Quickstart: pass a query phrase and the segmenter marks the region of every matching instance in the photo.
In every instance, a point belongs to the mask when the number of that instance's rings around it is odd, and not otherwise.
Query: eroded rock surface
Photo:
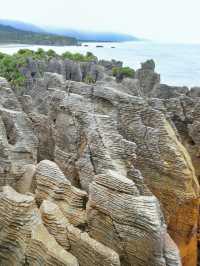
[[[197,87],[190,91],[184,87],[171,87],[160,83],[160,77],[155,71],[155,63],[150,59],[136,72],[136,79],[125,79],[119,84],[109,75],[113,66],[121,66],[121,62],[77,63],[52,59],[46,66],[40,62],[30,61],[28,69],[23,70],[29,79],[23,94],[17,97],[4,79],[0,79],[0,144],[1,148],[0,159],[0,265],[77,265],[86,266],[90,265],[109,266],[197,266],[197,246],[199,210],[200,140],[200,100]],[[88,74],[97,82],[91,85],[82,82]],[[37,70],[43,68],[46,72],[42,76]]]
[[[90,266],[94,265],[105,266],[119,266],[120,262],[118,254],[111,249],[105,246],[99,242],[89,236],[87,232],[82,232],[77,228],[70,224],[57,205],[49,201],[44,200],[41,207],[41,212],[44,223],[50,233],[54,236],[58,243],[66,249],[70,251],[73,255],[77,257],[80,265],[86,265]]]
[[[42,222],[41,217],[35,203],[33,196],[25,195],[17,193],[11,187],[7,186],[2,188],[2,192],[0,194],[0,221],[1,225],[0,242],[0,259],[1,265],[47,265],[78,266],[77,259],[71,254],[63,249],[48,232]]]

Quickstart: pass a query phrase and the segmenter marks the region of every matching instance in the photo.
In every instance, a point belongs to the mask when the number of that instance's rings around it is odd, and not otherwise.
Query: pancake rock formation
[[[199,88],[172,87],[160,83],[160,76],[155,71],[155,64],[152,59],[144,63],[136,73],[135,78],[125,78],[118,83],[111,74],[112,66],[121,66],[121,62],[113,61],[99,61],[88,63],[80,63],[69,60],[63,61],[53,58],[47,64],[31,59],[23,71],[28,79],[26,85],[20,93],[13,90],[4,78],[0,79],[0,265],[17,265],[117,266],[196,266],[198,262],[199,225],[200,135],[200,99]],[[95,79],[94,85],[82,82],[88,73]],[[38,70],[43,63],[44,73]]]

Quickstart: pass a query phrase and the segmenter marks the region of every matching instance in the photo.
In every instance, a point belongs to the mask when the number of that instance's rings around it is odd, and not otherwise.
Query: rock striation
[[[110,266],[119,266],[120,262],[118,254],[111,249],[105,246],[99,242],[89,236],[87,232],[83,232],[79,229],[75,227],[71,224],[69,222],[64,216],[62,212],[56,204],[50,201],[44,200],[41,206],[41,212],[44,223],[51,235],[53,235],[59,244],[67,250],[69,250],[73,255],[77,257],[80,265],[86,265],[91,266],[89,265]]]
[[[113,66],[121,66],[121,62],[109,61],[82,63],[52,58],[46,66],[42,61],[31,60],[25,70],[21,69],[28,79],[27,85],[21,94],[16,96],[5,79],[0,78],[0,236],[0,265],[16,265],[125,266],[197,266],[199,225],[200,133],[200,101],[198,88],[172,87],[160,83],[160,77],[155,71],[155,64],[152,59],[142,64],[141,69],[137,70],[135,79],[125,79],[119,84],[110,74]],[[94,78],[95,84],[82,83],[88,74]]]
[[[84,225],[86,222],[85,212],[85,208],[87,193],[71,185],[70,181],[66,178],[58,167],[55,163],[50,161],[45,160],[40,162],[36,168],[35,179],[36,177],[36,201],[40,204],[43,200],[48,199],[54,201],[60,208],[63,212],[66,218],[73,224],[77,226]]]
[[[0,195],[0,207],[1,211],[0,218],[1,223],[0,246],[0,257],[1,265],[48,265],[77,266],[79,265],[77,259],[71,254],[63,249],[48,232],[42,222],[40,214],[36,206],[33,196],[20,194],[10,187],[8,186],[3,186]]]

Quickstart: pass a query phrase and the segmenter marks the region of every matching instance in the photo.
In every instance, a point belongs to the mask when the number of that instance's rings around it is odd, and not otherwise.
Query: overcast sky
[[[34,23],[38,25],[50,25],[97,31],[112,31],[125,33],[129,33],[136,36],[149,39],[161,41],[176,42],[200,43],[200,0],[0,0],[0,18],[5,18],[19,20]]]

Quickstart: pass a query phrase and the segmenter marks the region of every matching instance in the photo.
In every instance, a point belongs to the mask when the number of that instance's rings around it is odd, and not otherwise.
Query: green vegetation
[[[78,53],[72,54],[74,53],[66,52],[60,56],[53,50],[51,49],[47,51],[44,50],[40,48],[36,51],[35,51],[28,49],[20,49],[16,54],[10,55],[0,53],[0,76],[5,77],[10,83],[13,88],[18,89],[24,86],[26,79],[25,75],[23,74],[22,69],[24,66],[25,68],[28,63],[29,59],[37,60],[41,60],[45,62],[47,62],[51,59],[53,58],[68,59],[75,61],[84,62],[95,61],[98,59],[93,54],[89,52],[85,55]],[[88,74],[85,78],[85,82],[88,83],[95,83],[95,82],[92,77],[91,78]],[[45,70],[41,70],[41,74],[43,71]]]
[[[125,77],[127,77],[134,78],[135,74],[135,70],[129,67],[115,67],[112,70],[113,77],[114,76],[118,79],[120,80],[124,78]]]
[[[12,56],[10,55],[0,53],[0,76],[4,77],[10,82],[13,87],[17,88],[22,87],[25,81],[25,76],[24,76],[20,73],[19,68],[26,64],[25,60],[26,59],[17,54]]]
[[[46,52],[46,53],[49,58],[53,58],[58,56],[54,50],[51,49]]]
[[[6,54],[0,53],[0,76],[5,77],[10,83],[13,88],[18,89],[22,88],[25,84],[26,80],[26,77],[24,73],[24,70],[32,58],[32,60],[38,61],[37,68],[37,72],[42,75],[45,70],[45,66],[48,66],[48,61],[54,58],[61,59],[68,59],[81,62],[89,62],[99,60],[93,54],[89,52],[85,55],[78,53],[65,52],[64,54],[60,55],[56,54],[56,52],[51,49],[51,50],[46,51],[40,48],[36,51],[25,49],[21,49],[16,53],[12,55],[8,55]],[[113,77],[114,75],[119,82],[125,77],[129,77],[133,78],[136,72],[132,68],[126,67],[115,67],[112,69]],[[91,84],[95,83],[94,78],[88,74],[84,77],[84,82]],[[38,62],[44,62],[41,64]]]
[[[85,79],[84,77],[84,82],[88,84],[94,84],[95,82],[94,78],[88,74],[89,75],[86,75]]]
[[[62,58],[65,59],[69,59],[74,61],[85,62],[96,61],[97,59],[98,58],[91,53],[92,52],[87,52],[87,54],[85,55],[78,53],[76,53],[66,52],[62,54]]]
[[[77,45],[77,40],[74,38],[57,35],[53,34],[41,33],[35,33],[35,32],[19,30],[9,26],[5,26],[0,24],[0,43],[2,44],[9,43],[24,44],[28,44],[49,45]]]
[[[35,52],[31,50],[27,49],[23,49],[19,50],[16,54],[12,55],[8,55],[6,54],[0,53],[0,76],[4,77],[10,82],[11,86],[17,89],[18,89],[23,86],[26,80],[26,78],[22,73],[21,69],[27,65],[28,61],[29,58],[41,60],[41,59],[46,60],[48,60],[49,56],[48,57],[49,52],[51,54],[53,53],[49,51],[47,52],[40,48]]]

